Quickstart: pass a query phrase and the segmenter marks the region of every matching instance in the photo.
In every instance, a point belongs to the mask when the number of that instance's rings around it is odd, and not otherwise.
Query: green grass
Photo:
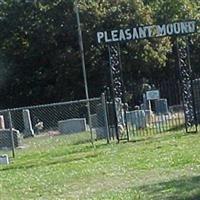
[[[117,199],[126,200],[148,200],[152,199],[158,200],[162,199],[164,200],[175,199],[179,200],[200,199],[200,147],[199,149],[200,134],[195,134],[187,135],[180,131],[176,133],[172,132],[146,138],[134,142],[105,145],[106,141],[102,141],[96,142],[95,148],[89,143],[81,143],[80,140],[83,141],[84,136],[57,136],[53,137],[45,136],[37,138],[27,139],[23,141],[26,145],[26,148],[17,150],[15,159],[13,159],[11,164],[7,166],[0,166],[0,199],[3,200],[25,200],[34,199],[42,200],[63,199],[70,200],[81,199],[100,200],[104,199],[111,200]]]

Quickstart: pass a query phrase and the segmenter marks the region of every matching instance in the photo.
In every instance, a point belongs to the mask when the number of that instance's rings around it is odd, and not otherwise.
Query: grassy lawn
[[[140,199],[145,200],[165,200],[200,199],[200,150],[199,146],[200,142],[200,134],[195,134],[187,135],[182,132],[178,131],[175,133],[166,133],[162,135],[153,136],[139,141],[126,143],[105,145],[105,141],[96,142],[95,149],[88,143],[83,144],[79,143],[78,137],[58,136],[50,137],[48,136],[23,140],[26,144],[26,148],[17,150],[16,157],[9,166],[0,166],[0,200],[23,200],[27,199],[54,200],[58,199],[76,200],[81,199],[96,200],[107,199],[136,200]]]

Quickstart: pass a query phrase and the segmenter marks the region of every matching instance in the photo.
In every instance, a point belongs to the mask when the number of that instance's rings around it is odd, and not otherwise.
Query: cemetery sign
[[[197,31],[197,24],[195,20],[187,20],[189,21],[184,21],[171,23],[167,24],[154,25],[140,26],[131,28],[127,28],[123,29],[124,28],[118,29],[113,29],[115,30],[97,32],[97,40],[99,44],[102,43],[125,42],[132,41],[140,39],[146,39],[156,37],[174,36],[177,35],[185,35],[189,34],[194,33]]]
[[[150,90],[152,91],[148,91],[147,90],[146,95],[147,100],[155,100],[160,99],[160,95],[159,90]]]
[[[153,38],[166,37],[175,37],[175,39],[177,50],[177,57],[179,65],[181,82],[184,86],[182,92],[185,98],[184,104],[185,118],[186,124],[185,122],[187,132],[193,132],[187,128],[192,128],[193,131],[193,125],[195,125],[195,130],[197,133],[197,128],[195,120],[195,109],[193,105],[192,81],[188,84],[188,80],[192,79],[191,74],[189,43],[189,37],[184,37],[182,38],[185,42],[182,44],[176,39],[180,36],[190,35],[197,32],[198,28],[197,20],[192,19],[190,20],[179,21],[153,25],[142,25],[126,27],[121,27],[115,28],[108,30],[99,30],[96,34],[97,44],[106,44],[108,47],[110,68],[111,86],[112,92],[111,92],[113,104],[114,117],[115,123],[116,137],[118,141],[120,140],[119,135],[118,125],[119,123],[116,108],[116,98],[122,98],[124,101],[124,92],[122,67],[121,60],[120,43],[125,42],[123,43],[134,41]],[[153,90],[146,93],[146,100],[155,100],[160,98],[159,90]],[[156,101],[158,106],[164,104],[167,111],[167,103],[163,103],[166,99],[160,101]],[[127,128],[127,141],[129,137]],[[184,49],[179,44],[183,45],[184,43]]]

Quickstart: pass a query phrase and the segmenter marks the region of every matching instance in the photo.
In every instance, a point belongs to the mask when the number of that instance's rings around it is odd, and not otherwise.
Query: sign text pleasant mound
[[[190,20],[192,21],[176,22],[167,24],[157,25],[151,25],[135,27],[131,28],[119,29],[113,29],[115,30],[97,32],[97,40],[99,44],[102,43],[109,43],[116,42],[131,41],[141,39],[146,39],[156,37],[160,37],[178,35],[184,35],[194,33],[196,32],[196,21],[194,20]]]

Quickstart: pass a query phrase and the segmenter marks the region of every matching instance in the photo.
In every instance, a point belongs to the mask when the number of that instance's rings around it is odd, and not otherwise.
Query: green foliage
[[[48,103],[58,101],[64,101],[82,98],[85,98],[82,70],[78,41],[77,24],[74,9],[74,0],[45,1],[41,0],[32,1],[18,0],[9,0],[7,1],[1,1],[0,10],[0,47],[1,67],[2,77],[0,81],[0,92],[3,97],[0,101],[2,107],[21,106],[33,104]],[[124,27],[158,23],[191,18],[199,19],[199,1],[189,0],[166,0],[168,1],[154,0],[149,1],[141,0],[116,0],[112,1],[100,0],[80,0],[79,4],[82,27],[85,52],[86,66],[90,96],[95,96],[100,95],[105,85],[109,85],[109,74],[108,51],[105,45],[97,46],[96,39],[96,31],[118,27]],[[122,62],[126,86],[134,84],[143,77],[154,80],[154,79],[167,78],[166,75],[174,75],[175,59],[171,52],[173,52],[173,42],[168,38],[161,38],[134,42],[121,45]],[[193,63],[195,71],[199,73],[199,36],[193,37],[192,53]]]

